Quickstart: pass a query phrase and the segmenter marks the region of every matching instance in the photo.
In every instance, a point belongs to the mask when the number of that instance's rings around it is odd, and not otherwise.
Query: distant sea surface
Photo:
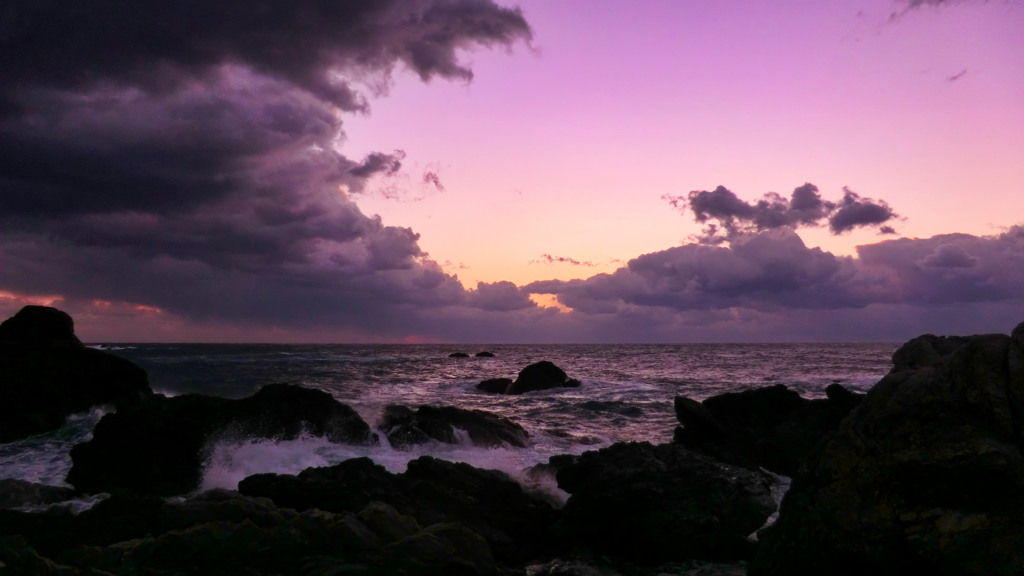
[[[148,372],[152,388],[166,395],[197,393],[234,398],[249,396],[265,384],[287,382],[323,390],[357,410],[373,428],[387,405],[449,405],[492,412],[512,419],[528,430],[533,442],[529,448],[481,449],[466,444],[422,446],[410,451],[393,450],[382,436],[382,446],[369,448],[335,445],[314,437],[288,441],[238,441],[209,446],[203,488],[234,487],[243,477],[260,472],[296,473],[307,467],[330,465],[351,457],[368,456],[394,472],[401,472],[408,461],[424,454],[506,471],[522,480],[524,469],[557,454],[577,454],[619,441],[669,442],[676,423],[672,402],[678,394],[700,400],[720,393],[783,384],[807,398],[824,397],[825,388],[833,382],[863,393],[888,372],[897,343],[808,344],[569,345],[265,345],[149,344],[96,345],[139,364]],[[0,478],[12,477],[60,485],[71,465],[69,447],[88,438],[103,410],[70,418],[67,425],[56,432],[0,446]],[[517,396],[492,395],[474,388],[483,379],[515,376],[527,364],[549,360],[583,383],[580,387],[545,390]],[[467,352],[469,358],[449,358],[452,352]],[[495,357],[474,357],[480,351],[492,352]]]

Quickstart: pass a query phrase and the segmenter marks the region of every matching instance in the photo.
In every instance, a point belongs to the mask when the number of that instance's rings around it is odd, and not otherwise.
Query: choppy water
[[[165,394],[201,393],[235,398],[249,395],[268,383],[290,382],[324,390],[356,409],[372,427],[388,404],[443,404],[490,411],[515,420],[531,434],[532,447],[483,450],[467,445],[433,445],[403,452],[383,446],[367,448],[333,445],[314,437],[282,442],[261,441],[213,446],[203,487],[233,487],[247,475],[260,472],[296,473],[307,467],[329,465],[354,456],[368,456],[393,471],[402,471],[409,460],[425,454],[506,471],[522,479],[522,470],[555,454],[578,453],[620,441],[668,442],[676,424],[672,401],[677,394],[702,399],[720,393],[782,383],[809,398],[822,397],[828,384],[838,382],[855,391],[867,391],[890,369],[894,343],[860,343],[852,344],[564,345],[495,345],[491,346],[409,345],[207,345],[202,344],[110,346],[111,351],[132,360],[148,371],[153,389]],[[71,463],[67,453],[73,444],[86,440],[102,411],[73,417],[59,432],[0,446],[0,478],[11,477],[61,485]],[[517,396],[491,395],[474,389],[480,380],[498,377],[514,378],[520,369],[539,360],[550,360],[583,383],[579,388],[554,389]],[[478,358],[471,355],[484,349],[495,354],[494,358]],[[448,358],[450,352],[470,353],[471,358]]]

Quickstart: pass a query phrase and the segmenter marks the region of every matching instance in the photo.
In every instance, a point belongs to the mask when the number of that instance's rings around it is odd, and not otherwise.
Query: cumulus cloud
[[[794,189],[788,200],[776,192],[769,192],[753,203],[748,203],[723,186],[718,186],[714,191],[698,190],[689,192],[686,196],[667,195],[662,197],[676,208],[684,212],[689,208],[697,222],[706,224],[699,241],[706,244],[719,244],[747,234],[782,228],[794,229],[805,226],[818,226],[825,220],[833,234],[841,234],[857,227],[882,224],[898,216],[885,201],[861,197],[844,186],[844,197],[838,202],[823,200],[817,187],[809,182]],[[885,234],[895,230],[888,226],[881,229]]]
[[[421,251],[415,231],[383,224],[379,217],[365,216],[348,196],[363,190],[372,177],[395,175],[401,168],[405,152],[375,152],[356,162],[339,153],[345,112],[367,113],[369,98],[385,93],[395,69],[405,68],[426,80],[437,77],[468,82],[473,73],[458,57],[462,50],[530,41],[530,29],[519,10],[499,7],[490,0],[413,0],[354,3],[308,0],[257,6],[240,2],[176,2],[142,6],[121,0],[33,2],[14,0],[0,10],[0,218],[0,290],[18,294],[59,294],[67,300],[134,302],[197,321],[244,321],[284,326],[350,326],[386,332],[403,324],[417,307],[471,306],[469,292]]]

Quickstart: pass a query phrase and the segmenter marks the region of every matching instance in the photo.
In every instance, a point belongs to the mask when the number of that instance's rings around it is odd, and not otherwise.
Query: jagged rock
[[[1002,334],[947,338],[926,335],[910,341],[893,354],[894,368],[869,393],[793,483],[782,504],[779,520],[759,535],[762,545],[750,572],[752,576],[831,574],[842,576],[867,573],[883,575],[908,574],[1008,575],[1024,573],[1024,463],[1022,435],[1024,407],[1024,327],[1021,323],[1010,337]]]
[[[521,562],[549,549],[553,545],[545,530],[557,519],[557,513],[548,502],[525,492],[520,485],[502,472],[478,469],[463,463],[455,463],[424,456],[410,462],[406,473],[392,474],[365,458],[352,459],[330,467],[306,469],[297,476],[261,474],[248,477],[238,485],[243,494],[271,498],[277,505],[301,510],[315,508],[335,512],[364,510],[373,500],[387,503],[399,513],[414,517],[422,527],[447,522],[460,522],[487,541],[497,559],[507,562]]]
[[[138,404],[152,394],[145,371],[127,360],[102,351],[85,347],[74,334],[73,321],[69,315],[54,308],[39,306],[27,306],[0,325],[0,442],[8,442],[59,428],[67,416],[85,411],[96,404],[109,404],[119,407]]]
[[[850,392],[838,384],[832,384],[826,389],[827,399],[806,400],[782,384],[774,386],[718,395],[699,402],[683,397],[675,398],[675,411],[681,426],[675,430],[674,442],[729,463],[753,469],[761,467],[786,476],[794,475],[811,451],[838,428],[840,422],[862,399],[863,395]]]
[[[586,452],[573,464],[562,468],[557,474],[558,486],[571,494],[559,525],[566,537],[603,555],[611,555],[648,564],[687,559],[736,559],[749,556],[754,545],[746,538],[763,524],[777,507],[770,493],[771,479],[764,474],[728,465],[675,444],[652,445],[645,443],[617,443],[602,450]]]
[[[529,444],[529,435],[522,427],[508,419],[482,410],[468,410],[450,406],[422,406],[415,412],[404,406],[390,405],[385,408],[384,416],[377,427],[384,432],[392,446],[399,449],[433,440],[446,443],[458,443],[457,430],[466,433],[473,445],[490,448],[505,445],[524,447]]]
[[[64,487],[39,484],[17,479],[0,479],[0,509],[18,508],[51,504],[72,499],[78,495],[77,491]]]
[[[157,396],[145,404],[105,415],[97,425],[90,441],[76,446],[71,451],[73,466],[68,476],[68,482],[84,493],[132,491],[140,494],[173,495],[191,491],[199,485],[205,447],[213,440],[241,438],[292,439],[304,433],[325,438],[332,442],[362,445],[377,444],[377,437],[355,411],[324,392],[292,385],[276,384],[266,386],[251,397],[235,400],[198,395],[186,395],[169,398]]]
[[[520,371],[515,381],[503,378],[490,379],[483,381],[477,385],[478,389],[488,392],[517,395],[527,392],[562,387],[577,387],[581,385],[578,380],[569,378],[565,372],[554,364],[548,361],[542,361],[527,366]]]
[[[482,381],[475,387],[478,389],[489,393],[506,394],[513,384],[513,380],[508,378],[495,378]]]

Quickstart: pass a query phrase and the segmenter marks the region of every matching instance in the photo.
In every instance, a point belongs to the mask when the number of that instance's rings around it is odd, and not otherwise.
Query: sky
[[[1024,314],[1024,1],[960,0],[731,1],[463,0],[184,2],[162,5],[113,0],[89,2],[11,0],[0,9],[0,229],[0,316],[8,317],[27,304],[53,305],[73,315],[79,337],[88,342],[652,342],[900,341],[922,334],[1008,333]]]

